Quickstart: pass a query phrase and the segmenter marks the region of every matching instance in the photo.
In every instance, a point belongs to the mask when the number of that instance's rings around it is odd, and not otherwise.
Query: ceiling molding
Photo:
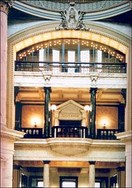
[[[82,11],[83,11],[86,13],[84,17],[84,20],[100,20],[105,18],[109,18],[126,12],[131,10],[130,3],[129,1],[119,1],[119,3],[118,4],[114,4],[115,1],[112,1],[113,5],[107,7],[107,9],[105,6],[105,9],[96,9],[92,11],[90,11],[93,6],[91,6],[89,10],[89,4],[83,4],[85,5],[80,4],[79,5],[77,8]],[[54,10],[48,10],[44,5],[40,7],[36,6],[32,4],[28,4],[16,1],[15,1],[13,5],[14,8],[21,11],[38,17],[43,18],[54,20],[61,20],[61,14],[58,12],[62,11],[63,11],[68,8],[69,5],[67,5],[66,7],[62,7],[65,6],[61,3],[62,10],[59,10],[57,11],[55,7]],[[103,7],[105,5],[106,1],[104,1],[103,3]],[[84,6],[80,9],[80,7],[81,5]],[[102,7],[98,5],[97,7]],[[87,5],[87,9],[86,10],[86,5]],[[94,5],[95,8],[97,6],[95,5]]]

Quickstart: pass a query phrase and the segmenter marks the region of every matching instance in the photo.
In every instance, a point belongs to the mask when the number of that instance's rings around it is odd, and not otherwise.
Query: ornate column
[[[95,161],[89,161],[89,187],[93,188],[92,187],[94,188],[95,184]]]
[[[91,97],[91,111],[89,115],[90,115],[90,134],[91,138],[95,138],[96,134],[96,127],[95,123],[96,119],[96,94],[97,88],[92,88],[90,89]]]
[[[7,79],[7,16],[9,7],[12,5],[12,1],[11,0],[7,1],[6,0],[2,0],[1,2],[0,0],[0,102],[1,100],[0,110],[1,114],[0,115],[0,126],[2,127],[6,126],[6,101]]]
[[[49,186],[49,165],[50,161],[43,161],[44,165],[43,172],[43,186],[46,188],[50,187]]]
[[[50,97],[51,87],[44,87],[45,93],[45,115],[44,113],[45,120],[44,135],[47,139],[50,135],[51,131],[51,124],[50,126],[51,121],[51,117],[49,116],[51,116],[50,111]]]

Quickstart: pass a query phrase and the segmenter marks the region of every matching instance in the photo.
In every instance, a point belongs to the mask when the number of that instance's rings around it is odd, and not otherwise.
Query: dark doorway
[[[59,121],[60,126],[64,126],[75,127],[80,127],[81,125],[81,120],[60,120],[60,123]]]

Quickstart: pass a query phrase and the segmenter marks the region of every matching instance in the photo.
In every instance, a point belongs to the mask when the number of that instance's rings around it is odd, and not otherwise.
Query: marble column
[[[20,185],[20,166],[18,166],[14,165],[13,170],[13,187],[16,188],[14,187],[19,187]]]
[[[129,54],[127,62],[128,62],[127,65],[127,88],[126,103],[125,120],[125,132],[126,130],[123,140],[125,139],[125,148],[126,164],[126,187],[132,187],[132,177],[131,179],[132,171],[132,55],[131,40],[130,43]]]
[[[89,161],[89,187],[94,188],[95,184],[95,161]]]
[[[125,117],[125,132],[123,133],[119,133],[117,134],[117,138],[122,140],[125,144],[125,148],[126,170],[126,183],[125,187],[132,187],[132,180],[131,176],[132,172],[132,75],[132,58],[131,54],[132,54],[131,42],[130,40],[129,52],[126,57],[127,67],[127,87],[126,100]]]
[[[50,105],[50,97],[51,87],[44,87],[45,93],[45,115],[44,113],[45,120],[44,135],[46,138],[50,137],[51,131],[51,124],[50,126],[51,122]]]
[[[126,167],[122,166],[117,168],[118,176],[118,187],[125,187],[125,168]]]
[[[131,179],[132,171],[132,135],[131,138],[129,138],[126,142],[125,150],[126,162],[126,187],[132,187],[132,177]]]
[[[91,138],[95,138],[96,134],[96,123],[95,125],[96,119],[96,94],[97,88],[92,88],[90,89],[91,97],[91,111],[89,115],[90,115],[90,136]]]
[[[49,165],[50,161],[43,161],[44,165],[43,172],[43,186],[46,188],[50,187],[49,186]]]
[[[7,18],[8,10],[11,5],[11,1],[9,0],[8,2],[4,0],[0,1],[0,99],[1,103],[0,108],[0,125],[1,127],[5,127],[6,125],[6,101],[7,79]]]

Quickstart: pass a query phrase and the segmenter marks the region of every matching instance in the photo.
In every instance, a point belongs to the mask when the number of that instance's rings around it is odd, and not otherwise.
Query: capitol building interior
[[[1,105],[0,116],[1,138],[1,157],[0,188],[35,188],[39,187],[48,188],[132,188],[131,178],[132,172],[132,130],[132,60],[132,41],[131,37],[132,33],[132,4],[131,0],[57,0],[0,0],[0,7],[0,89]]]

